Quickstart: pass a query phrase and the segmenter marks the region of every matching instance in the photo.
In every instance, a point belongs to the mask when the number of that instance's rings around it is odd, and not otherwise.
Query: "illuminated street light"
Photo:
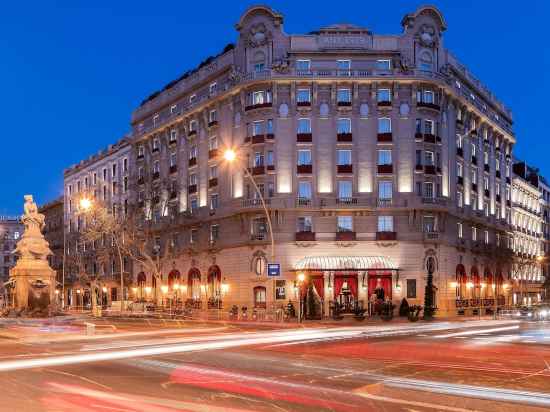
[[[168,286],[166,285],[162,285],[161,288],[162,293],[165,294],[168,292]]]
[[[91,209],[92,205],[92,201],[88,198],[82,198],[79,203],[82,210],[87,211]]]
[[[233,162],[236,158],[237,157],[236,152],[232,149],[226,149],[224,153],[224,159],[229,162]]]

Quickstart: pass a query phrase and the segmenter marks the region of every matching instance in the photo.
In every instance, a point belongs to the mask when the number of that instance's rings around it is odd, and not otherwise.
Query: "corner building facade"
[[[509,247],[511,160],[514,139],[511,114],[444,46],[445,20],[434,7],[423,7],[403,18],[401,35],[377,35],[365,28],[338,24],[304,35],[287,35],[283,30],[283,16],[265,6],[249,7],[237,24],[238,42],[149,97],[132,113],[132,151],[134,200],[154,222],[170,221],[170,230],[158,234],[162,247],[173,246],[181,252],[163,263],[163,276],[170,287],[178,279],[181,294],[201,308],[235,305],[270,309],[297,300],[297,273],[303,272],[323,302],[324,316],[336,300],[348,311],[356,301],[366,305],[372,295],[399,303],[403,297],[411,303],[423,304],[428,262],[434,263],[434,292],[439,315],[492,310],[506,301],[508,273],[492,256],[493,249]],[[263,193],[273,226],[275,253],[271,258],[269,226],[256,191]],[[136,268],[134,275],[139,287],[155,286],[150,274]],[[273,261],[281,264],[281,277],[267,277],[266,264]],[[237,151],[238,159],[230,164],[221,156],[228,147]],[[259,187],[257,191],[243,168],[247,169]]]

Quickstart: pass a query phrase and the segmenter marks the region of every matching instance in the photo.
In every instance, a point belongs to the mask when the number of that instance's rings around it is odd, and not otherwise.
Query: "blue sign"
[[[267,268],[267,275],[270,277],[275,277],[280,276],[281,273],[280,268],[280,264],[276,263],[268,263]]]

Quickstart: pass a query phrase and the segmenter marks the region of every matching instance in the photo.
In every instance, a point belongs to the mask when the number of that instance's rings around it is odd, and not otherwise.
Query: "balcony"
[[[464,184],[464,180],[462,176],[457,176],[457,183],[458,185],[462,185]]]
[[[433,231],[426,231],[424,232],[423,233],[423,237],[424,241],[435,241],[439,240],[440,234],[439,232]]]
[[[357,199],[352,197],[338,197],[340,198],[336,198],[336,205],[339,206],[348,206],[357,205]]]
[[[254,176],[260,175],[264,175],[265,173],[265,166],[263,165],[259,165],[251,168],[249,168],[249,172]]]
[[[425,165],[424,168],[424,173],[426,174],[435,175],[436,173],[436,167],[433,165]]]
[[[495,173],[495,177],[497,178],[501,178],[501,174],[500,170],[496,170]]]
[[[391,164],[383,164],[377,166],[377,170],[378,174],[392,174],[393,172],[393,165]]]
[[[471,187],[472,191],[476,192],[477,194],[478,188],[478,187],[476,183],[472,183]]]
[[[456,151],[457,156],[463,157],[463,148],[459,147],[458,148],[457,146]]]
[[[296,103],[297,107],[311,107],[311,101],[299,101]]]
[[[177,138],[170,138],[169,142],[169,146],[172,146],[177,144]]]
[[[139,177],[137,181],[138,185],[143,185],[145,182],[145,180],[143,176],[141,177]]]
[[[208,182],[208,187],[211,188],[216,187],[218,184],[218,178],[210,178]]]
[[[473,165],[477,165],[477,160],[476,156],[472,156],[471,158],[471,162]]]
[[[160,152],[160,148],[159,147],[155,147],[152,149],[152,153],[155,154]]]
[[[272,103],[271,102],[267,102],[265,103],[259,103],[250,105],[245,107],[245,111],[248,111],[263,108],[270,108],[272,107]]]
[[[377,207],[382,208],[387,208],[392,207],[393,202],[391,198],[387,198],[389,199],[378,199],[377,202]]]
[[[208,151],[208,157],[209,159],[213,159],[217,157],[219,154],[219,153],[218,149],[212,149]]]
[[[337,142],[342,143],[348,143],[353,141],[352,137],[352,133],[338,133],[337,136]]]
[[[213,120],[208,123],[208,127],[210,128],[218,126],[219,124],[217,120]]]
[[[377,141],[380,143],[387,143],[392,142],[392,133],[390,132],[388,133],[378,133],[377,136]]]
[[[429,143],[435,144],[436,142],[436,136],[432,134],[424,134],[423,139],[424,137],[424,142]]]
[[[297,197],[296,200],[295,206],[298,207],[310,207],[312,206],[312,202],[311,198],[301,197]]]
[[[484,192],[484,196],[486,197],[490,197],[490,191],[489,189],[485,189]]]
[[[169,172],[171,174],[172,174],[176,173],[178,168],[177,165],[172,165],[171,167],[170,165]]]
[[[425,102],[420,101],[418,102],[417,103],[417,108],[426,108],[438,111],[440,111],[440,107],[438,104]]]
[[[191,130],[190,132],[189,130],[188,137],[190,138],[197,135],[197,131],[195,130]]]
[[[260,232],[258,233],[254,233],[250,235],[250,240],[253,241],[266,241],[268,238],[268,234],[264,232]]]
[[[335,240],[338,241],[355,241],[356,239],[356,233],[352,231],[342,231],[340,232],[336,232],[336,236]]]
[[[352,106],[352,102],[350,101],[338,101],[337,104],[338,107],[350,107]]]
[[[302,165],[297,165],[297,173],[300,174],[311,174],[312,172],[312,165],[310,164],[300,164]]]
[[[415,134],[415,140],[418,142],[422,142],[423,140],[423,133],[417,131]]]
[[[490,165],[488,164],[484,164],[484,171],[486,172],[490,172]]]
[[[392,241],[396,240],[396,232],[384,231],[380,232],[377,232],[376,235],[376,240],[379,241]]]
[[[137,160],[143,160],[144,159],[144,155],[143,154],[139,154],[137,157]]]
[[[349,174],[353,173],[353,165],[349,164],[344,164],[346,165],[337,165],[337,173],[340,174]]]
[[[251,138],[251,143],[254,144],[260,144],[265,142],[265,135],[261,134],[262,135],[258,134],[260,135],[253,135]]]
[[[160,172],[154,172],[152,175],[152,179],[155,180],[159,179],[160,177]]]
[[[312,141],[312,133],[297,133],[297,143],[311,143]]]
[[[421,164],[416,164],[415,169],[415,171],[422,172],[423,170],[423,165]]]
[[[195,184],[193,184],[188,186],[188,192],[189,194],[193,194],[197,193],[197,185]]]
[[[196,166],[197,164],[197,158],[195,157],[188,159],[188,166],[191,167]]]
[[[391,100],[382,100],[377,102],[377,106],[380,108],[388,108],[392,106],[392,104]]]
[[[273,133],[267,133],[265,136],[266,140],[274,140],[274,138],[275,138]]]
[[[267,171],[274,171],[275,169],[275,165],[271,164],[270,164],[268,165],[267,166]]]
[[[295,233],[295,240],[298,241],[314,241],[316,240],[315,235],[315,233],[310,231],[300,231]]]

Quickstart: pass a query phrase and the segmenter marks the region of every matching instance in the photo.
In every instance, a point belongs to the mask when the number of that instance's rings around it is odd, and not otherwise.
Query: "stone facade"
[[[9,279],[9,275],[10,271],[15,265],[17,258],[13,253],[16,247],[16,244],[23,232],[23,226],[19,217],[0,216],[0,259],[1,263],[0,282],[0,306],[3,306],[9,300],[9,289],[4,287],[4,285]]]
[[[120,265],[114,253],[109,262],[99,262],[94,253],[93,247],[84,248],[78,245],[78,232],[85,227],[86,213],[80,206],[81,198],[90,200],[92,207],[105,207],[112,213],[125,213],[128,207],[128,200],[130,196],[131,154],[131,146],[127,136],[116,143],[86,160],[65,170],[64,175],[64,196],[62,201],[66,235],[65,248],[66,263],[65,274],[65,302],[68,307],[87,307],[91,306],[90,284],[79,276],[78,265],[70,263],[78,260],[78,256],[82,254],[84,270],[88,276],[100,279],[99,285],[104,302],[109,305],[112,300],[119,300],[122,295],[120,288]],[[126,260],[125,274],[131,270],[131,264]],[[128,296],[128,285],[124,285],[124,295]]]
[[[56,276],[58,285],[62,285],[63,271],[63,250],[64,246],[63,205],[63,197],[62,197],[43,205],[39,208],[39,212],[45,216],[45,225],[43,232],[45,238],[49,245],[53,255],[48,258],[49,262],[51,268],[56,271]]]
[[[376,35],[364,27],[337,24],[306,35],[285,35],[282,16],[266,6],[249,7],[236,26],[238,33],[237,43],[147,98],[132,114],[131,160],[132,202],[145,209],[149,220],[170,222],[170,230],[159,233],[162,247],[175,246],[179,253],[163,262],[163,282],[172,285],[177,278],[183,287],[169,294],[180,294],[203,307],[222,298],[224,309],[233,303],[258,308],[279,306],[296,297],[297,268],[306,257],[384,257],[396,267],[307,268],[307,282],[313,280],[327,310],[345,281],[348,298],[365,302],[379,286],[397,304],[404,296],[412,303],[423,303],[427,257],[436,259],[434,281],[439,314],[471,313],[505,304],[509,300],[508,275],[490,256],[495,249],[508,250],[512,215],[511,196],[511,159],[514,142],[511,112],[444,47],[445,20],[435,7],[422,7],[402,19],[402,35]],[[145,287],[154,287],[151,275],[136,266],[134,274],[141,296]],[[272,259],[268,223],[257,192],[263,193],[274,230],[275,253]],[[281,263],[282,275],[274,280],[266,275],[267,261]],[[220,155],[229,147],[237,152],[237,160],[230,164]]]

